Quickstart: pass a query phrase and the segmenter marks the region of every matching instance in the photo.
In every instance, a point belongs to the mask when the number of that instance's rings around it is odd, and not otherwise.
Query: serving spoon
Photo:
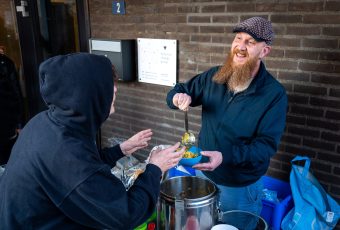
[[[187,147],[191,147],[189,146],[195,145],[195,141],[196,141],[195,135],[191,132],[189,131],[188,126],[188,115],[187,111],[184,111],[185,119],[184,117],[185,125],[185,132],[182,137],[182,142],[181,140],[182,145],[186,146]]]

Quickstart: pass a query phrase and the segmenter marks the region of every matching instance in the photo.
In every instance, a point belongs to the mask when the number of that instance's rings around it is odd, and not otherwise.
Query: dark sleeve
[[[124,156],[125,156],[121,150],[120,146],[119,144],[112,147],[103,148],[100,152],[100,156],[103,161],[107,164],[108,164],[113,167],[115,166],[116,162],[117,161]]]
[[[21,128],[21,126],[23,126],[25,120],[24,117],[24,107],[23,96],[20,85],[19,80],[19,78],[14,62],[10,60],[10,59],[6,57],[5,59],[6,67],[7,76],[11,91],[9,100],[11,100],[13,110],[14,108],[16,112],[12,114],[14,115],[16,120],[17,128]]]
[[[259,167],[264,162],[269,162],[271,157],[275,154],[279,145],[281,137],[283,133],[285,127],[287,106],[288,102],[286,93],[283,88],[277,95],[270,108],[266,112],[261,120],[258,125],[258,129],[255,137],[251,141],[250,143],[240,140],[232,145],[232,160],[235,165],[239,164],[243,162],[251,162],[255,167]]]
[[[72,192],[62,203],[59,207],[67,216],[78,223],[100,229],[132,229],[146,221],[151,216],[155,209],[160,189],[161,170],[156,166],[152,164],[148,164],[144,173],[140,174],[132,187],[127,192],[119,179],[112,175],[109,168],[102,169],[84,181],[76,188]]]
[[[207,71],[197,75],[192,78],[185,83],[177,83],[172,90],[169,91],[167,95],[166,101],[169,108],[174,109],[178,109],[173,103],[173,98],[176,93],[185,93],[191,96],[192,102],[190,106],[194,107],[202,104],[204,89],[206,87],[211,83],[211,80],[214,74],[215,74],[219,67],[213,67]]]

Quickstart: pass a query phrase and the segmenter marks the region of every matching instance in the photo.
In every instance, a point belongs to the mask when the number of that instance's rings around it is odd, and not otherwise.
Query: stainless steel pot
[[[160,195],[157,207],[157,228],[160,230],[180,230],[185,229],[196,230],[200,229],[201,230],[210,229],[218,222],[218,187],[211,181],[205,178],[190,176],[185,176],[181,177],[175,177],[162,181]]]

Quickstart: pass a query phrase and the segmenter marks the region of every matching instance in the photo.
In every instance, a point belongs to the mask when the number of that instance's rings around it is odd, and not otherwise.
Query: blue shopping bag
[[[281,228],[284,230],[288,230],[292,229],[297,230],[303,230],[310,229],[315,230],[332,229],[335,227],[340,216],[340,207],[334,199],[328,195],[315,177],[309,172],[310,162],[309,157],[297,156],[292,160],[292,168],[290,175],[290,183],[295,207],[285,216],[281,224]],[[304,167],[293,164],[296,161],[305,161]]]

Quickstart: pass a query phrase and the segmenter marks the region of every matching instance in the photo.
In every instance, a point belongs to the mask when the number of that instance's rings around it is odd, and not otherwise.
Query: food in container
[[[201,150],[201,149],[195,146],[192,146],[186,150],[184,154],[182,159],[180,160],[179,164],[187,166],[192,166],[200,162],[202,155],[200,154]]]

